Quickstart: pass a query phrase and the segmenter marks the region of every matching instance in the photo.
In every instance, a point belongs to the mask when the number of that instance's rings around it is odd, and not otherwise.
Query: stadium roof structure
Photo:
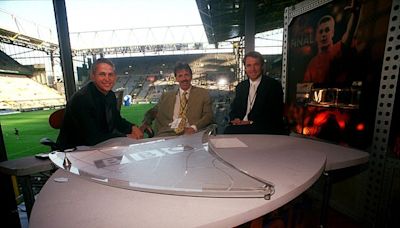
[[[245,32],[245,0],[196,0],[198,9],[202,20],[209,44],[213,44],[235,38],[244,36]],[[272,30],[280,28],[283,28],[284,22],[284,12],[285,8],[296,4],[304,0],[255,0],[255,32],[258,33]]]
[[[6,29],[0,28],[0,42],[3,43],[15,45],[22,47],[30,48],[30,49],[48,52],[58,49],[58,44],[50,43],[34,37],[18,33],[19,32],[13,32]]]
[[[13,75],[23,75],[32,76],[33,72],[33,66],[26,66],[22,65],[12,58],[2,51],[0,49],[0,74],[5,74],[10,76]]]

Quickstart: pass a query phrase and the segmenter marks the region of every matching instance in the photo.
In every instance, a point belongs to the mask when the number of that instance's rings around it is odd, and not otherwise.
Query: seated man
[[[185,134],[192,134],[204,128],[213,122],[213,115],[210,97],[206,89],[195,87],[191,85],[192,75],[192,71],[190,67],[187,63],[179,63],[174,67],[174,72],[176,79],[180,87],[178,91],[171,91],[163,93],[158,104],[148,111],[146,112],[141,129],[150,129],[153,121],[155,118],[155,128],[156,136],[173,136]]]
[[[236,86],[235,97],[231,105],[230,115],[230,125],[226,127],[224,134],[284,134],[283,113],[283,91],[279,82],[264,75],[262,71],[264,62],[264,60],[261,54],[257,52],[248,52],[245,56],[243,61],[248,79],[241,82]]]
[[[143,132],[137,127],[121,117],[117,107],[116,97],[112,89],[116,81],[115,65],[108,59],[100,58],[91,66],[90,77],[91,81],[74,94],[68,102],[66,109],[64,118],[57,141],[58,146],[63,149],[72,148],[82,145],[91,146],[111,138],[125,136],[137,139],[143,138]]]

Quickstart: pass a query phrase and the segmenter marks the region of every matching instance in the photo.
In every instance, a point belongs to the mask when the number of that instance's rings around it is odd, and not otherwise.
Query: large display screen
[[[287,30],[286,97],[288,118],[292,131],[302,134],[323,139],[337,143],[363,149],[371,145],[376,111],[379,88],[389,17],[391,9],[391,1],[357,1],[340,0],[336,1],[326,1],[315,7],[315,1],[311,1],[309,6],[306,1],[294,7],[292,12],[301,12],[291,18],[285,29]]]

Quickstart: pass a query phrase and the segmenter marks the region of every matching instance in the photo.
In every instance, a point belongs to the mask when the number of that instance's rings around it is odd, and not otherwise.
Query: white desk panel
[[[181,196],[150,193],[118,188],[97,183],[59,169],[47,182],[39,194],[31,214],[30,227],[175,227],[231,227],[239,225],[268,213],[282,206],[299,195],[312,185],[319,177],[324,169],[337,169],[364,163],[369,158],[367,153],[339,146],[296,137],[268,135],[218,135],[211,140],[210,146],[213,152],[235,167],[255,177],[270,181],[275,184],[275,191],[270,200],[259,198],[216,198]],[[249,147],[223,148],[214,141],[223,138],[237,138]],[[53,180],[60,177],[67,177],[69,182],[61,183]]]

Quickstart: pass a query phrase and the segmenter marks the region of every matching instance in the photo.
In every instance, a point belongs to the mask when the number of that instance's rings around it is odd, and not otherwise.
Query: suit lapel
[[[244,105],[244,114],[245,116],[248,104],[248,98],[250,86],[250,79],[247,79],[247,81],[245,81],[243,95],[244,95],[243,98],[243,102],[242,102]]]
[[[166,103],[166,109],[167,115],[171,117],[172,120],[173,117],[174,109],[176,98],[177,92],[171,92],[168,97],[168,99]]]

